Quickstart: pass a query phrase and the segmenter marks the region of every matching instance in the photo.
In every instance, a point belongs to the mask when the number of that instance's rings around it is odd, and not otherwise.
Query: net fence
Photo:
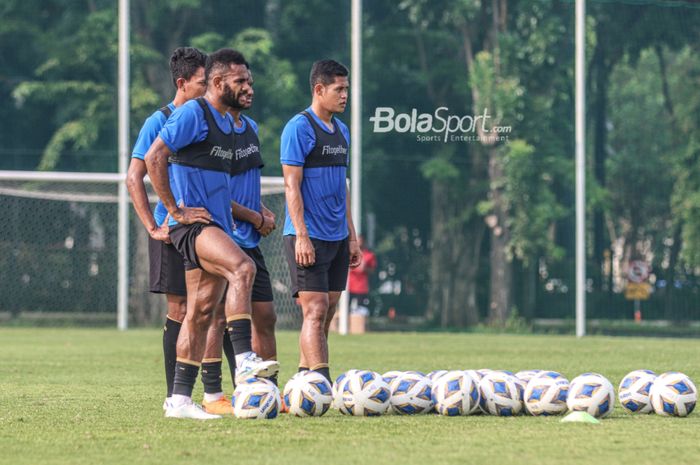
[[[6,321],[27,322],[38,325],[47,324],[113,325],[116,320],[118,240],[117,235],[118,185],[114,183],[21,181],[15,180],[0,180],[0,202],[5,210],[5,218],[0,224],[0,318]],[[166,312],[164,296],[148,293],[148,236],[132,210],[130,214],[129,267],[129,323],[138,326],[160,324]],[[293,328],[299,325],[300,315],[290,293],[290,282],[282,244],[281,227],[260,243],[271,275],[279,328]],[[279,223],[284,217],[284,195],[278,182],[263,185],[263,203],[276,214]],[[149,197],[153,203],[157,199],[151,191]]]

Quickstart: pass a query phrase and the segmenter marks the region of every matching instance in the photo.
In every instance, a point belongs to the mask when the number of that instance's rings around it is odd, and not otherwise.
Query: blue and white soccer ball
[[[483,377],[479,383],[479,388],[481,397],[480,408],[484,413],[499,416],[514,416],[519,414],[523,407],[521,386],[519,385],[520,381],[515,377],[499,371],[492,371]]]
[[[532,415],[539,416],[559,415],[567,411],[567,400],[570,382],[564,376],[557,372],[553,371],[543,371],[530,379],[525,390],[523,399],[526,410]]]
[[[427,374],[427,376],[431,381],[433,384],[442,376],[448,373],[448,370],[434,370]]]
[[[480,396],[477,382],[472,379],[472,377],[463,371],[451,371],[439,377],[432,387],[432,398],[437,412],[442,415],[449,416],[470,415],[479,409],[479,404]]]
[[[618,389],[618,397],[620,402],[624,409],[632,413],[639,414],[644,414],[652,412],[653,408],[650,401],[650,391],[653,384],[657,377],[653,371],[649,370],[636,370],[627,374],[622,380]]]
[[[347,383],[349,375],[350,375],[360,370],[352,369],[340,374],[336,379],[332,386],[332,390],[333,402],[332,406],[337,409],[341,410],[342,413],[348,414],[349,413],[343,410],[342,393],[345,383]]]
[[[383,374],[382,375],[383,380],[391,387],[393,381],[403,375],[405,373],[402,371],[393,370],[387,372]]]
[[[291,414],[301,417],[316,416],[321,416],[327,412],[333,401],[331,384],[327,381],[325,377],[319,373],[314,371],[306,371],[297,374],[290,379],[285,386],[283,393],[284,401]]]
[[[615,402],[615,394],[613,386],[608,379],[601,375],[596,373],[585,373],[571,380],[567,401],[567,405],[570,411],[584,411],[597,418],[604,418],[610,415],[613,410]]]
[[[342,406],[340,409],[341,413],[357,416],[378,416],[386,413],[389,408],[391,395],[389,386],[378,373],[365,370],[353,370],[353,373],[348,374],[345,380],[342,384],[341,397]]]
[[[684,417],[690,414],[694,410],[697,400],[698,395],[696,386],[689,377],[682,373],[678,372],[667,372],[658,376],[651,387],[650,394],[651,403],[655,412],[660,415],[669,416]]]
[[[241,383],[237,384],[231,399],[234,416],[238,418],[251,419],[271,419],[276,418],[279,412],[281,402],[279,390],[275,384],[268,379],[260,378],[250,378]]]
[[[433,403],[431,395],[432,384],[429,378],[416,372],[405,372],[400,376],[393,380],[391,384],[391,395],[390,402],[393,411],[398,414],[415,414],[428,413],[433,407]]]
[[[524,382],[526,386],[528,384],[531,379],[539,374],[543,370],[523,370],[516,373],[515,376],[517,378]]]

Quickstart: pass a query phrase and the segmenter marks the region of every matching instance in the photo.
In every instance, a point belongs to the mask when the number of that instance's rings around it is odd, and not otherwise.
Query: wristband
[[[265,221],[264,215],[261,213],[259,213],[261,218],[261,220],[260,225],[256,227],[256,230],[260,230],[264,225]]]

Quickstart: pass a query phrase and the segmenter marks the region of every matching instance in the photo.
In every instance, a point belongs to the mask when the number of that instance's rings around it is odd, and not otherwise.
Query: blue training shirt
[[[183,204],[187,207],[205,207],[212,216],[212,222],[217,224],[229,235],[233,235],[233,220],[231,215],[230,192],[230,174],[227,172],[211,170],[173,163],[169,166],[172,170],[171,181],[171,190],[178,205]],[[206,139],[209,131],[204,112],[196,100],[191,100],[174,111],[158,135],[173,153],[177,152],[183,148]],[[205,99],[208,106],[219,129],[226,134],[230,134],[234,126],[232,117],[227,113],[222,115]],[[173,226],[178,224],[174,219],[170,218],[168,225]]]
[[[135,144],[132,153],[132,158],[136,158],[145,161],[145,157],[151,145],[158,135],[163,126],[168,119],[161,110],[157,110],[145,120]],[[154,219],[157,225],[161,225],[167,214],[167,210],[159,199],[154,210]],[[175,105],[171,102],[167,106],[172,112],[176,109]],[[172,185],[172,174],[169,166],[168,170]]]
[[[258,212],[261,211],[261,168],[254,168],[231,177],[231,200],[245,207]],[[236,220],[232,238],[241,248],[252,248],[257,247],[261,239],[260,233],[255,230],[255,226],[248,222],[240,220]],[[242,127],[234,127],[236,134],[241,134],[245,133],[249,122],[256,135],[258,135],[258,125],[250,118],[241,116]]]
[[[345,238],[349,235],[346,214],[346,166],[329,166],[325,167],[304,168],[301,190],[304,207],[304,220],[310,237],[327,241],[337,241]],[[282,165],[303,166],[306,158],[313,149],[316,143],[315,132],[307,118],[298,113],[286,124],[281,137],[281,161]],[[285,216],[284,235],[297,235],[289,214],[288,205],[285,205]],[[326,133],[333,134],[334,130],[329,129],[318,117],[309,106],[306,110]],[[349,146],[350,140],[349,130],[343,122],[334,117]]]

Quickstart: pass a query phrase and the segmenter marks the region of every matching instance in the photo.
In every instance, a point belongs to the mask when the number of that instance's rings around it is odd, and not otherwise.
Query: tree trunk
[[[449,189],[448,182],[436,179],[431,182],[431,235],[430,294],[425,316],[429,322],[435,322],[439,316],[441,325],[446,325],[448,308],[444,305],[450,294],[449,275],[446,271],[449,263],[449,236],[448,225],[449,211],[451,207],[448,193]]]
[[[508,212],[501,183],[504,178],[502,162],[495,147],[490,147],[489,152],[489,177],[491,184],[491,190],[488,196],[493,205],[493,211],[488,220],[491,241],[490,260],[490,287],[489,310],[489,323],[495,326],[502,326],[505,322],[510,313],[512,304],[512,262],[507,250],[510,244],[510,231],[506,223]]]

